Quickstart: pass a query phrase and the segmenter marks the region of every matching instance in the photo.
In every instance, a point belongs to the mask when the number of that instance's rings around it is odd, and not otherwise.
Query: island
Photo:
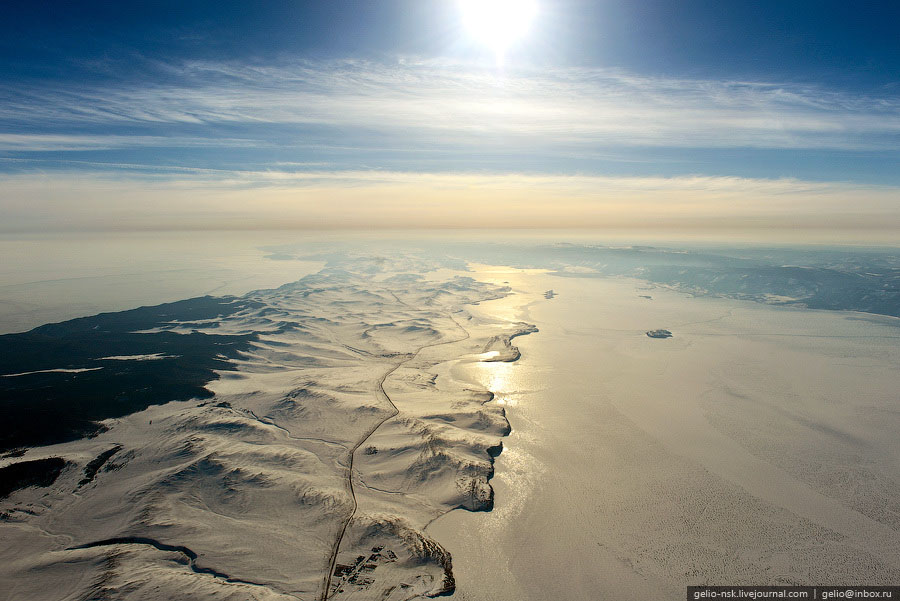
[[[646,332],[646,336],[653,338],[670,338],[674,335],[668,330],[664,329],[657,329],[655,330],[651,330]]]

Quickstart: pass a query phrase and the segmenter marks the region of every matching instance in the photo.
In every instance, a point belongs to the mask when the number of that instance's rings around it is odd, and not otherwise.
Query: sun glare
[[[537,12],[537,3],[533,0],[460,0],[463,22],[472,36],[493,51],[498,61],[501,62],[510,46],[527,33]]]

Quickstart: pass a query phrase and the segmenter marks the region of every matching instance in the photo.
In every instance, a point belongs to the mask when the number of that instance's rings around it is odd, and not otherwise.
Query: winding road
[[[457,327],[466,334],[460,338],[421,346],[410,356],[394,365],[380,377],[375,390],[376,395],[379,399],[388,403],[390,407],[390,413],[371,427],[367,432],[349,451],[348,464],[348,489],[351,496],[353,508],[344,522],[332,548],[328,570],[324,578],[320,601],[326,601],[330,595],[331,584],[339,549],[347,529],[356,514],[358,507],[353,478],[353,464],[356,451],[385,423],[399,414],[399,410],[384,389],[384,382],[394,372],[407,363],[415,359],[424,349],[461,342],[470,338],[470,333],[458,323],[452,314],[448,313],[448,317],[452,320]],[[406,305],[405,303],[395,296],[399,303]]]

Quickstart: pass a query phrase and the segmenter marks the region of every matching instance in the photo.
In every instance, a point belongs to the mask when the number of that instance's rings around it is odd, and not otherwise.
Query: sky
[[[400,0],[121,2],[11,2],[5,3],[0,42],[0,232],[128,229],[475,227],[777,229],[791,236],[817,231],[900,245],[900,2],[669,0]]]

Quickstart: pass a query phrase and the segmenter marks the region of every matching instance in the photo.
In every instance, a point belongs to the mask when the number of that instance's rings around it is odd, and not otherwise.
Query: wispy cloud
[[[239,148],[258,147],[266,143],[257,140],[233,138],[212,138],[181,136],[113,135],[45,134],[41,133],[0,133],[0,148],[5,150],[34,152],[47,151],[76,151],[104,149],[177,147],[181,148],[200,147],[235,147]]]
[[[98,128],[139,130],[150,145],[161,132],[176,144],[197,144],[186,131],[201,139],[212,126],[240,126],[248,137],[291,144],[290,136],[260,127],[266,125],[337,128],[345,135],[330,142],[352,146],[399,138],[417,146],[469,146],[473,148],[531,145],[545,151],[575,151],[597,147],[626,146],[878,150],[894,150],[900,142],[900,100],[896,96],[864,97],[792,84],[675,79],[637,76],[613,70],[565,68],[512,70],[504,72],[450,62],[402,60],[390,64],[358,61],[291,63],[271,67],[202,62],[159,66],[166,76],[152,79],[151,83],[103,86],[49,85],[3,90],[0,120],[15,128],[16,137],[0,137],[0,149],[53,147],[52,127],[68,130]],[[76,147],[79,141],[60,136],[56,142],[61,150]],[[117,135],[105,138],[111,149],[123,142]],[[87,142],[101,147],[103,140],[94,137]]]
[[[708,177],[699,161],[664,170],[656,161],[639,173],[682,173],[677,177],[612,177],[590,169],[593,163],[612,160],[641,162],[659,148],[676,158],[692,149],[775,149],[788,158],[808,150],[868,151],[884,163],[892,161],[900,144],[900,98],[866,97],[788,84],[639,77],[618,71],[574,68],[497,70],[450,62],[402,60],[390,64],[358,61],[315,62],[254,66],[210,62],[160,66],[142,82],[84,85],[52,83],[0,87],[0,189],[1,231],[65,229],[368,227],[642,227],[837,228],[900,232],[900,187],[792,178]],[[485,161],[491,153],[508,158],[502,166]],[[844,179],[839,172],[821,172],[821,180]]]

